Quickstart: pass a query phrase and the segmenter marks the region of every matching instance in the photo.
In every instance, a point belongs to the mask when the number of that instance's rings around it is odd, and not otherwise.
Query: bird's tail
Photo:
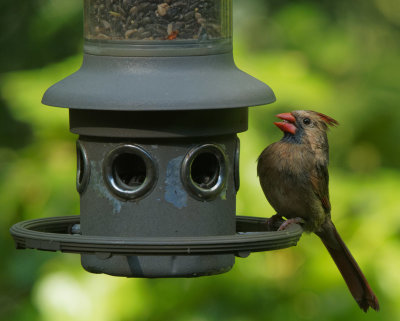
[[[320,232],[316,233],[320,238],[329,252],[343,277],[352,295],[357,302],[361,309],[365,312],[367,311],[369,307],[377,311],[379,310],[379,303],[377,298],[367,281],[360,268],[340,236],[337,231],[332,221],[328,219]]]

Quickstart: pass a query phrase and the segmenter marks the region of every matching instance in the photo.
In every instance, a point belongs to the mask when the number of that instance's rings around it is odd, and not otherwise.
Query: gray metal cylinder
[[[150,138],[85,136],[81,135],[78,141],[78,167],[77,184],[80,195],[81,230],[82,235],[128,237],[184,237],[234,235],[235,231],[235,214],[236,190],[238,174],[238,140],[235,131],[239,131],[237,124],[232,124],[229,134],[215,136],[210,128],[204,137],[190,137]],[[82,255],[82,265],[89,272],[131,277],[185,277],[218,274],[230,270],[234,263],[234,254],[196,256],[159,256],[126,256],[106,254]],[[196,117],[186,123],[187,129],[195,130]],[[241,115],[246,119],[248,110],[244,109]],[[73,116],[70,124],[74,123]]]

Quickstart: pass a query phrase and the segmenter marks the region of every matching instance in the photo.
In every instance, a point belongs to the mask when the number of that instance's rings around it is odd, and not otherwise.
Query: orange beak
[[[274,122],[275,125],[284,132],[286,132],[290,133],[294,135],[296,132],[297,128],[295,125],[296,120],[294,116],[290,113],[282,113],[275,116],[283,120],[282,122]]]

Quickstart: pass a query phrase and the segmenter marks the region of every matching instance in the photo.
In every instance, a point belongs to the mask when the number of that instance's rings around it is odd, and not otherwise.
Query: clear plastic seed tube
[[[182,41],[191,42],[209,42],[214,40],[231,39],[231,0],[85,0],[85,39],[101,41],[144,42],[164,41],[169,42],[173,41],[178,42]]]

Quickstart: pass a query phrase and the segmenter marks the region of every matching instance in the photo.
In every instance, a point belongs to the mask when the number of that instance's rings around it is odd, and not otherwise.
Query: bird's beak
[[[274,122],[275,125],[284,132],[286,132],[290,133],[294,135],[296,132],[297,128],[295,125],[296,120],[292,113],[282,113],[275,116],[283,120],[282,122]]]

